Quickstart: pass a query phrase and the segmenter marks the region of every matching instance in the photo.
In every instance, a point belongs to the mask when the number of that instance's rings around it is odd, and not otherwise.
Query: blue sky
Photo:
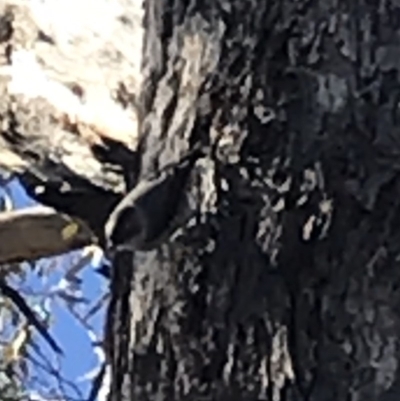
[[[74,382],[82,391],[86,398],[90,389],[91,381],[79,380],[80,377],[98,365],[98,360],[91,345],[90,339],[86,330],[69,311],[64,302],[60,299],[51,303],[51,312],[54,319],[50,332],[63,349],[65,354],[61,359],[61,372],[64,377]],[[93,301],[99,299],[107,287],[107,281],[94,271],[93,267],[89,264],[78,275],[82,282],[82,295],[86,298]],[[23,208],[36,203],[28,197],[25,191],[16,179],[8,184],[8,193],[13,201],[14,208]],[[43,279],[34,272],[30,272],[22,283],[20,280],[18,284],[33,290],[43,288]],[[90,324],[96,334],[102,336],[104,321],[104,308],[90,319]],[[81,251],[76,251],[57,258],[58,266],[65,267],[78,258]],[[53,273],[46,277],[44,287],[49,288],[57,284],[62,276],[58,267]],[[49,347],[40,337],[35,335],[43,352],[52,360],[54,355]],[[50,259],[44,259],[38,263],[51,263]],[[80,310],[84,310],[84,305]]]

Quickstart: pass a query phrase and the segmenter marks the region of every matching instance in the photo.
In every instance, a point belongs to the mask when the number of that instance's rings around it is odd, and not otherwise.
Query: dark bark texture
[[[241,1],[147,0],[146,5],[143,70],[144,78],[140,102],[141,176],[179,160],[197,142],[211,150],[195,164],[189,184],[183,190],[187,199],[183,212],[186,219],[170,239],[152,251],[120,255],[115,259],[112,283],[113,299],[109,317],[112,376],[111,400],[204,400],[223,401],[284,400],[335,401],[339,400],[388,401],[400,399],[399,349],[400,327],[400,246],[399,171],[400,137],[399,125],[400,3],[393,1]]]

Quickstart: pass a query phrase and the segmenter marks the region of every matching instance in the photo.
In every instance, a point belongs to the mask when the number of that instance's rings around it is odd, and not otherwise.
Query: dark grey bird
[[[159,174],[149,178],[142,178],[138,183],[120,202],[111,213],[105,226],[105,235],[108,250],[128,249],[133,250],[148,250],[156,247],[169,232],[171,228],[171,223],[177,213],[185,186],[195,161],[204,153],[199,149],[192,152],[179,162],[163,170]]]

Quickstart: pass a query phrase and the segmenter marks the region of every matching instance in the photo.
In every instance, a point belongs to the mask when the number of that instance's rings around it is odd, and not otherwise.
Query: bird
[[[141,178],[138,182],[117,205],[109,216],[105,226],[105,237],[108,250],[148,250],[157,247],[170,231],[173,218],[177,214],[183,190],[195,162],[204,152],[197,148],[173,165],[162,170],[159,174]]]
[[[89,227],[97,238],[100,245],[104,246],[105,240],[103,236],[104,232],[104,226],[110,213],[123,197],[123,195],[95,184],[88,179],[77,175],[62,165],[57,165],[55,162],[47,161],[43,168],[41,167],[33,166],[17,176],[19,180],[30,197],[43,204],[52,207],[58,211],[83,220]],[[60,171],[59,174],[52,173]]]

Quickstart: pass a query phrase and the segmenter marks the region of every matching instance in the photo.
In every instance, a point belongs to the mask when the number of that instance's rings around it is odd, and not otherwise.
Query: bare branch
[[[2,122],[0,129],[0,166],[18,174],[29,166],[40,165],[49,159],[65,166],[75,174],[84,177],[99,186],[120,192],[124,191],[124,178],[121,172],[103,162],[96,152],[108,152],[110,141],[134,152],[137,145],[137,121],[136,98],[141,82],[141,46],[143,29],[141,25],[141,2],[109,1],[90,1],[96,9],[95,18],[91,7],[87,2],[75,1],[62,2],[55,7],[52,1],[34,2],[27,0],[6,0],[0,3],[0,15],[3,25],[0,41],[0,93],[2,97],[0,108],[0,118]],[[70,23],[70,14],[74,16],[73,29]]]
[[[57,255],[80,248],[95,242],[94,235],[84,223],[69,216],[63,214],[57,213],[54,209],[41,206],[36,206],[18,210],[0,213],[0,264],[30,260]]]

